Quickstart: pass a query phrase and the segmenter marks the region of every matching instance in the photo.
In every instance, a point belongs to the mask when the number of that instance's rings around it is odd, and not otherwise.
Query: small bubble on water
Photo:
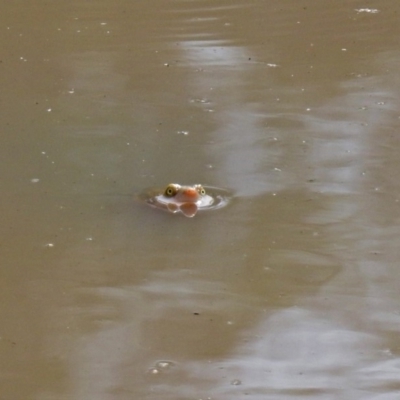
[[[386,356],[391,357],[393,356],[393,352],[389,349],[386,349],[382,350],[382,353]]]
[[[149,369],[149,373],[154,374],[154,375],[159,374],[164,371],[166,371],[174,365],[174,363],[170,361],[162,360],[164,361],[158,361],[154,366]]]
[[[155,375],[159,373],[159,372],[160,371],[155,368],[151,368],[153,369],[150,369],[149,373],[150,371],[150,373]]]
[[[209,104],[210,102],[210,100],[206,98],[194,98],[189,101],[192,103],[196,103]]]
[[[156,363],[156,367],[158,367],[164,369],[168,368],[173,366],[173,363],[170,361],[160,361]]]
[[[370,13],[374,14],[379,12],[379,10],[377,9],[363,8],[359,8],[361,9],[356,9],[354,10],[358,13]]]

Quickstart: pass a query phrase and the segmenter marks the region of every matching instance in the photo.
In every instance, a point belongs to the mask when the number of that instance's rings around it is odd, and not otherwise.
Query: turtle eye
[[[200,185],[199,185],[197,189],[199,194],[203,196],[207,193],[206,192],[204,188]]]
[[[177,192],[177,187],[176,189],[175,185],[171,184],[169,184],[164,193],[167,197],[171,197],[175,196]]]

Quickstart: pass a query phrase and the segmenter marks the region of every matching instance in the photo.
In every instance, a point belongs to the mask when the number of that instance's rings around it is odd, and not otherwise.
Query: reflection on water
[[[92,5],[30,6],[29,11],[47,22],[40,24],[10,3],[0,17],[7,28],[2,40],[3,96],[3,144],[0,153],[3,164],[2,227],[2,328],[0,338],[3,398],[124,399],[137,398],[162,399],[239,398],[275,399],[306,398],[396,399],[399,389],[399,284],[397,239],[399,231],[398,160],[397,130],[399,125],[397,63],[397,22],[380,1],[373,5],[380,13],[362,12],[345,2],[319,5],[289,1],[224,4],[218,2],[159,2],[111,3],[105,0]],[[230,206],[189,219],[158,212],[134,200],[143,188],[173,182],[203,182],[233,190],[235,198]]]

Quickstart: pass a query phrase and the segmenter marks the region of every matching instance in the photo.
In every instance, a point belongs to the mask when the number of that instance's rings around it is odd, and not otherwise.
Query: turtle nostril
[[[189,189],[184,190],[183,194],[186,196],[191,197],[197,197],[198,194],[196,190],[191,188],[187,188]]]

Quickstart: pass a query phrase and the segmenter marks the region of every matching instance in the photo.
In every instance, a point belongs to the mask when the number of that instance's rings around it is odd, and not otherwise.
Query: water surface
[[[399,332],[399,153],[398,4],[394,1],[359,2],[235,1],[101,1],[95,2],[9,2],[1,12],[1,170],[1,301],[0,362],[1,396],[7,399],[274,399],[398,399],[400,389]],[[196,182],[232,190],[235,199],[227,207],[189,219],[151,209],[134,198],[148,186],[162,187],[171,182]]]

